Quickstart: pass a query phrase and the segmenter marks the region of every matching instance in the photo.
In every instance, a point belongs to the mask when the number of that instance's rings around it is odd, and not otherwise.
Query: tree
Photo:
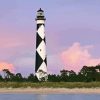
[[[24,81],[23,80],[23,78],[21,74],[21,73],[17,73],[15,76],[14,80],[20,82]]]
[[[60,79],[59,75],[54,74],[50,75],[49,73],[48,77],[48,81],[53,82],[59,82],[60,81],[59,77]]]
[[[95,76],[96,78],[95,74],[96,76],[96,71],[94,66],[83,66],[83,67],[80,72],[80,74],[86,77],[86,80],[87,82],[94,81],[96,80]]]
[[[61,81],[68,81],[69,75],[69,71],[68,70],[64,70],[64,69],[60,71],[61,75]]]
[[[34,82],[38,81],[36,77],[32,72],[28,77],[27,80],[33,82]]]
[[[7,69],[3,69],[4,75],[5,80],[7,81],[11,80],[9,81],[12,81],[15,75],[12,73]]]
[[[3,81],[3,78],[1,74],[0,77],[0,81]]]
[[[69,74],[68,81],[71,82],[77,81],[77,74],[72,70],[68,72],[70,73]]]

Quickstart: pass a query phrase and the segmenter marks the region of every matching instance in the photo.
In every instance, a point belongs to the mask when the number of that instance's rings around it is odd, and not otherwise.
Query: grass
[[[39,82],[35,83],[29,82],[0,82],[0,88],[25,88],[29,87],[34,88],[99,88],[100,86],[100,82],[88,82],[90,83],[82,82]]]

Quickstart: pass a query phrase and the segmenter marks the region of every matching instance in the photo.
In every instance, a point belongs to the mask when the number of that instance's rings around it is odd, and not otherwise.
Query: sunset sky
[[[35,68],[35,54],[36,28],[36,24],[35,20],[37,9],[41,8],[44,10],[46,18],[46,29],[45,27],[46,33],[47,49],[48,71],[50,73],[58,73],[62,69],[73,70],[77,72],[85,65],[96,65],[100,63],[100,0],[0,0],[0,71],[5,68],[7,68],[11,71],[16,73],[20,71],[23,75],[27,75],[30,73],[34,73]]]

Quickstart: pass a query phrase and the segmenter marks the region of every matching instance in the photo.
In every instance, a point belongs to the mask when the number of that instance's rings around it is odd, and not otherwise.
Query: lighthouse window
[[[41,52],[41,49],[40,50]]]

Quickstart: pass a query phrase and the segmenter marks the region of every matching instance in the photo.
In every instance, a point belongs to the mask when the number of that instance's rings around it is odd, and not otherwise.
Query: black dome
[[[41,8],[36,12],[44,12]]]

